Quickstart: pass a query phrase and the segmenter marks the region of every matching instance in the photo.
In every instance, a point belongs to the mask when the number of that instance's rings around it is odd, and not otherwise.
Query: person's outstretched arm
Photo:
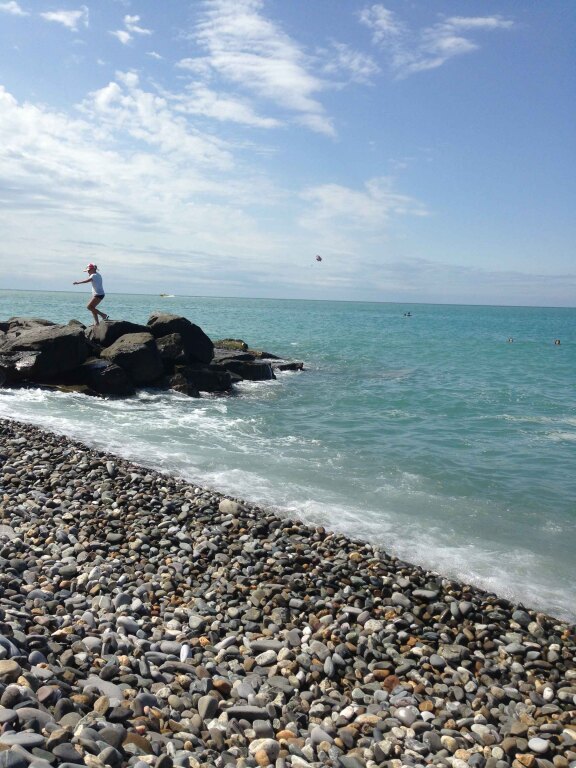
[[[82,281],[74,281],[73,284],[74,285],[82,284],[91,282],[92,280],[92,278],[90,277]]]

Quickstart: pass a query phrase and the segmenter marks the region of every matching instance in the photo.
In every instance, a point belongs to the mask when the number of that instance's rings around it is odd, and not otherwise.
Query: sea
[[[200,326],[212,339],[234,338],[285,358],[304,361],[304,371],[279,373],[275,381],[237,384],[232,395],[189,398],[180,394],[147,390],[127,399],[99,399],[38,389],[0,390],[0,416],[29,422],[139,463],[295,518],[370,542],[400,558],[569,621],[576,621],[576,308],[504,307],[106,294],[105,309],[113,318],[145,323],[154,310],[180,314]],[[82,293],[0,290],[0,320],[15,316],[39,317],[65,323],[73,318],[90,322]]]

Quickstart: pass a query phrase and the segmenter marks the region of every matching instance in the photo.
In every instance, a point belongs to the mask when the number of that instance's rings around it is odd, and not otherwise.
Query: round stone
[[[549,743],[547,740],[537,737],[533,737],[528,742],[528,748],[533,752],[539,754],[543,754],[547,752],[549,748]]]
[[[18,745],[30,749],[43,746],[45,743],[45,737],[38,733],[26,731],[21,732],[6,732],[0,736],[0,745],[13,746]]]

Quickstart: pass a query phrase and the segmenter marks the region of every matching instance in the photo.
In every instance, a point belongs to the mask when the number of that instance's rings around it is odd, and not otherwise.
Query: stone
[[[45,741],[45,737],[41,734],[27,731],[17,732],[12,732],[8,731],[0,735],[0,749],[2,746],[7,747],[15,745],[21,746],[27,749],[31,749],[35,747],[40,747],[44,745]]]
[[[181,382],[185,382],[186,386],[193,391],[204,392],[226,392],[232,387],[232,379],[229,372],[215,366],[196,363],[189,363],[185,365],[176,365],[174,375],[170,380],[173,389],[176,378]]]
[[[18,335],[11,336],[7,335],[0,343],[0,355],[5,356],[25,354],[29,356],[30,364],[18,367],[17,360],[11,370],[16,377],[21,376],[37,381],[45,379],[53,380],[80,366],[87,359],[89,352],[89,347],[82,329],[65,325],[36,325],[21,331]],[[26,359],[19,356],[19,360]]]
[[[538,754],[545,754],[549,750],[550,746],[549,742],[544,739],[535,737],[528,740],[528,747],[532,752],[536,752]]]
[[[155,383],[163,376],[164,370],[163,364],[153,336],[149,333],[131,333],[120,337],[111,345],[102,350],[101,358],[108,360],[122,368],[126,373],[133,384],[139,386]]]
[[[223,369],[249,381],[263,381],[275,379],[276,377],[271,363],[264,361],[245,361],[237,359],[223,359],[212,367]]]
[[[109,347],[121,337],[128,334],[147,333],[149,330],[147,326],[134,323],[124,320],[109,320],[111,321],[101,322],[97,325],[90,326],[85,332],[86,337],[89,341],[98,346],[104,348]]]
[[[200,716],[203,720],[212,718],[216,713],[218,709],[218,700],[214,696],[206,695],[201,697],[198,703],[198,712]]]
[[[113,362],[96,358],[91,358],[85,362],[78,368],[77,376],[80,381],[86,384],[97,393],[104,395],[127,396],[134,394],[135,388],[126,371],[121,367]]]
[[[184,351],[189,362],[197,362],[209,364],[213,358],[214,345],[207,335],[199,327],[183,317],[167,313],[152,313],[149,318],[147,324],[149,330],[156,339],[172,334],[179,334]]]
[[[8,660],[0,660],[0,680],[6,684],[17,681],[22,672],[22,667],[15,661],[10,659]]]

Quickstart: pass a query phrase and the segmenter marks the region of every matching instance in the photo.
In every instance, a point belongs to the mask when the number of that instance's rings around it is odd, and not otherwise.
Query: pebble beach
[[[145,768],[249,766],[373,768],[434,765],[455,768],[576,768],[576,641],[573,625],[399,560],[372,545],[280,516],[20,422],[1,420],[0,425],[0,766],[135,766]]]

